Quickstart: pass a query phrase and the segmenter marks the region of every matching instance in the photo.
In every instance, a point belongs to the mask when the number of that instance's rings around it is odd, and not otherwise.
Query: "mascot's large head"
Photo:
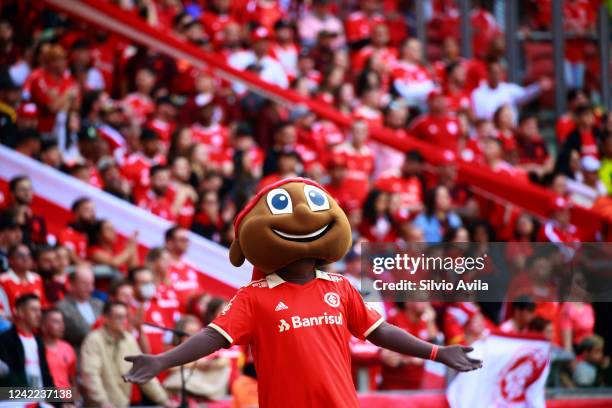
[[[348,220],[344,212],[330,195],[316,182],[302,178],[288,178],[267,186],[255,195],[234,220],[235,239],[230,248],[230,261],[235,266],[241,266],[246,258],[257,269],[266,274],[272,273],[296,261],[303,259],[317,259],[321,265],[331,263],[342,258],[351,246],[351,232]]]

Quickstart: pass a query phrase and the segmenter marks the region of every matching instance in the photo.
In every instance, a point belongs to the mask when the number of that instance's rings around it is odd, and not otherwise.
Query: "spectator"
[[[511,318],[507,320],[500,325],[500,331],[507,333],[513,333],[515,334],[529,332],[529,326],[531,321],[534,317],[534,313],[537,306],[529,296],[519,296],[514,299],[510,305],[511,311]]]
[[[605,385],[603,382],[602,371],[608,368],[610,364],[610,357],[604,355],[604,338],[594,335],[584,339],[579,345],[581,361],[579,361],[574,370],[573,379],[576,385],[580,387],[593,387]]]
[[[135,339],[125,328],[128,322],[128,307],[121,302],[109,302],[104,307],[104,323],[102,327],[89,333],[83,343],[80,356],[82,375],[82,382],[86,404],[104,407],[122,407],[130,405],[130,400],[132,384],[125,382],[118,373],[123,373],[127,371],[129,365],[123,358],[128,355],[138,354],[141,352]],[[140,385],[141,392],[156,404],[168,407],[172,406],[165,391],[156,378],[147,383]]]
[[[420,389],[424,377],[424,360],[402,355],[382,348],[381,353],[382,366],[382,381],[380,389],[385,390],[391,390]],[[426,341],[437,343],[442,339],[435,322],[436,314],[429,302],[417,301],[398,303],[399,310],[393,315],[387,321]]]
[[[334,40],[333,44],[335,49],[341,48],[345,44],[344,29],[341,20],[330,11],[330,4],[329,0],[313,0],[311,10],[302,18],[298,22],[299,35],[303,46],[307,48],[312,48],[322,32],[333,33]]]
[[[375,0],[364,0],[359,2],[359,9],[350,14],[345,22],[347,41],[352,48],[360,48],[367,43],[370,38],[375,26],[385,21],[383,15],[379,13],[379,3]]]
[[[131,184],[134,199],[137,203],[143,196],[149,188],[151,182],[149,173],[151,168],[156,165],[164,164],[166,160],[161,153],[162,147],[158,133],[148,128],[143,128],[141,132],[139,140],[141,148],[140,150],[130,154],[125,160],[121,169],[123,174]]]
[[[446,148],[456,152],[460,129],[460,125],[457,117],[448,113],[447,99],[440,90],[434,90],[429,93],[427,100],[429,108],[429,113],[421,116],[411,123],[410,132],[415,136],[423,140],[438,146],[441,148]]]
[[[576,108],[580,106],[584,106],[589,104],[589,99],[584,90],[576,89],[570,89],[567,93],[567,106],[568,112],[567,112],[557,119],[555,130],[558,143],[562,145],[565,141],[568,135],[574,131],[576,126],[575,113]]]
[[[600,130],[596,127],[593,109],[588,105],[582,105],[575,108],[575,130],[570,133],[561,148],[558,155],[555,170],[573,178],[574,176],[571,171],[570,164],[572,152],[577,151],[580,157],[588,156],[599,157],[598,145],[600,144],[602,136]]]
[[[10,248],[18,244],[22,241],[22,233],[18,223],[15,222],[13,218],[7,213],[0,213],[0,273],[5,272],[9,270],[9,263],[8,252]]]
[[[602,144],[601,155],[602,153],[601,162],[601,166],[599,170],[599,178],[606,187],[608,196],[612,194],[612,133],[608,133],[603,139]],[[609,116],[612,117],[612,114]]]
[[[578,348],[582,341],[594,335],[595,316],[593,308],[591,304],[584,302],[564,302],[561,307],[560,312],[559,327],[561,331],[561,335],[562,347],[568,351],[572,351]]]
[[[583,207],[590,208],[599,197],[604,197],[608,195],[606,187],[599,177],[599,171],[601,167],[601,162],[592,156],[584,156],[580,161],[580,171],[576,175],[576,180],[570,179],[567,180],[567,187],[571,200],[575,203]]]
[[[166,231],[165,236],[165,247],[170,255],[169,277],[177,294],[179,300],[183,306],[188,298],[195,291],[199,289],[198,274],[194,268],[183,258],[189,247],[189,232],[185,229],[179,226],[174,226]]]
[[[374,171],[374,167],[375,159],[372,151],[367,144],[369,137],[369,129],[366,121],[360,120],[352,122],[349,140],[335,147],[333,151],[333,156],[340,157],[345,161],[347,169],[347,188],[351,190],[354,197],[362,204],[368,194],[369,184],[369,179]]]
[[[129,279],[134,288],[134,302],[130,311],[133,313],[134,328],[139,331],[139,344],[145,353],[158,354],[166,350],[169,342],[165,332],[151,327],[143,326],[143,323],[151,323],[163,327],[172,327],[179,316],[179,303],[177,299],[162,298],[158,295],[159,289],[150,270],[143,267],[130,270]]]
[[[47,241],[47,231],[45,219],[41,216],[34,213],[32,206],[34,195],[32,182],[28,176],[24,175],[20,175],[11,179],[9,183],[9,190],[10,194],[9,201],[13,207],[19,207],[25,211],[25,216],[24,223],[21,225],[23,234],[23,242],[27,244],[33,243],[38,244],[45,244]]]
[[[383,173],[375,183],[375,188],[391,193],[398,194],[400,201],[400,214],[394,214],[392,215],[406,218],[413,214],[420,212],[423,207],[424,192],[425,190],[422,178],[422,170],[424,162],[423,156],[417,150],[413,150],[406,153],[403,164],[398,171],[391,171],[387,173]]]
[[[65,328],[63,316],[60,310],[54,308],[44,310],[42,314],[41,334],[46,350],[46,357],[50,373],[57,388],[74,388],[77,384],[76,380],[77,370],[77,358],[74,350],[70,344],[61,339],[65,336]]]
[[[422,64],[422,46],[419,40],[414,38],[409,38],[404,44],[401,49],[400,59],[393,69],[391,75],[395,92],[405,99],[409,106],[424,109],[427,98],[430,93],[435,87],[432,77],[429,72]]]
[[[414,220],[414,225],[423,230],[425,241],[432,243],[441,242],[445,231],[449,228],[457,228],[462,226],[462,222],[458,215],[452,209],[452,201],[448,189],[443,186],[438,186],[428,192],[425,198],[425,212],[417,216]]]
[[[264,27],[257,27],[251,33],[250,37],[252,50],[240,51],[232,53],[228,59],[228,64],[233,67],[240,70],[250,70],[256,73],[264,81],[282,88],[287,88],[289,84],[287,76],[281,64],[268,55],[270,47],[270,41],[271,34],[268,28]],[[233,83],[233,89],[239,95],[246,93],[245,85],[238,83]]]
[[[36,295],[39,302],[45,307],[47,303],[42,280],[39,275],[31,271],[32,265],[31,253],[28,247],[22,244],[17,244],[10,248],[8,252],[9,265],[10,267],[9,271],[0,275],[0,302],[6,315],[10,316],[16,304],[16,300],[20,297],[26,294],[32,294]]]
[[[65,338],[77,351],[83,340],[94,324],[102,312],[103,304],[100,300],[92,297],[94,286],[94,275],[90,267],[86,265],[78,265],[75,270],[69,276],[68,294],[56,306],[62,313],[66,327]]]
[[[38,249],[35,254],[36,266],[37,264],[36,272],[41,276],[44,288],[45,296],[49,303],[54,304],[58,301],[64,298],[66,291],[66,276],[65,271],[61,264],[57,250],[54,247],[46,246]]]
[[[390,204],[391,194],[385,191],[374,189],[369,192],[365,200],[363,207],[363,218],[359,230],[362,237],[371,242],[393,242],[396,237],[396,232],[393,225],[392,213]]]
[[[96,212],[94,203],[89,197],[81,197],[73,202],[71,209],[73,221],[61,230],[58,238],[60,243],[70,250],[72,259],[81,261],[86,259],[87,255],[87,237],[96,220]]]
[[[542,137],[539,130],[537,116],[528,114],[520,116],[516,136],[518,160],[518,166],[529,173],[535,173],[538,177],[542,177],[546,173],[552,171],[554,163],[552,158],[549,153],[546,141]]]
[[[31,76],[29,85],[31,94],[31,99],[40,109],[39,116],[38,131],[44,134],[51,134],[54,128],[56,121],[56,115],[60,112],[65,113],[72,108],[78,107],[80,103],[80,92],[77,83],[67,69],[67,59],[65,50],[59,45],[55,44],[45,44],[42,48],[40,57],[41,61],[42,69]]]
[[[42,339],[35,334],[40,327],[42,310],[40,300],[35,294],[27,293],[16,299],[15,306],[15,317],[13,327],[0,335],[0,360],[6,363],[10,369],[8,375],[0,378],[0,386],[5,387],[24,387],[31,388],[52,387],[56,386],[50,373],[46,357],[45,346]]]
[[[135,301],[134,292],[134,288],[130,281],[126,279],[123,279],[113,282],[109,288],[108,293],[110,301],[118,301],[123,303],[127,305],[132,305]]]
[[[107,265],[111,267],[125,272],[131,267],[135,267],[138,263],[138,231],[134,231],[123,249],[119,246],[117,234],[111,222],[107,220],[99,220],[93,225],[88,238],[88,259],[96,264]]]
[[[137,202],[138,206],[160,217],[170,221],[175,221],[177,211],[187,198],[186,194],[175,194],[170,188],[171,178],[170,168],[165,165],[154,165],[149,170],[150,187],[148,188]]]
[[[504,72],[501,64],[497,61],[492,61],[488,63],[487,72],[487,80],[472,92],[472,104],[476,118],[481,119],[492,119],[495,111],[501,106],[506,104],[510,106],[516,119],[518,106],[528,102],[536,97],[540,92],[549,90],[552,86],[552,81],[548,78],[543,78],[538,82],[525,87],[515,84],[503,81]]]

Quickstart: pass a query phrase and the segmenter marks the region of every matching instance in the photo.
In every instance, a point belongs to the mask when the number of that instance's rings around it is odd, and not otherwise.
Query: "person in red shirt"
[[[153,273],[147,268],[141,267],[130,270],[129,279],[133,284],[135,297],[135,303],[131,308],[134,314],[136,322],[135,327],[140,332],[140,336],[139,342],[143,351],[154,354],[158,354],[164,351],[168,348],[169,340],[165,332],[159,329],[142,324],[149,323],[164,327],[173,327],[180,316],[179,309],[179,303],[177,299],[171,299],[160,297],[158,293],[158,288],[155,283]]]
[[[151,97],[156,81],[155,71],[147,67],[142,67],[136,72],[135,79],[135,83],[136,89],[124,97],[121,102],[122,106],[126,109],[131,119],[139,125],[144,124],[155,109],[155,105]]]
[[[357,72],[361,71],[365,66],[367,61],[373,54],[377,54],[381,61],[383,63],[388,67],[392,67],[395,63],[397,59],[397,50],[389,46],[389,30],[388,26],[381,22],[376,24],[373,29],[370,44],[369,44],[362,48],[354,55],[351,68]]]
[[[42,133],[48,133],[52,132],[55,125],[57,112],[66,111],[78,107],[80,95],[77,84],[67,69],[67,62],[66,53],[60,45],[54,45],[48,44],[42,47],[41,58],[42,68],[33,72],[30,77],[26,86],[30,93],[32,102],[36,104],[39,109],[38,122],[38,131]]]
[[[198,273],[194,267],[183,258],[189,247],[190,238],[188,230],[179,226],[173,226],[166,231],[165,236],[165,248],[169,253],[171,258],[169,268],[169,277],[180,303],[183,308],[189,297],[200,288],[198,277]]]
[[[42,337],[45,347],[47,361],[50,373],[53,379],[55,387],[60,388],[72,388],[76,386],[77,364],[77,359],[76,354],[73,348],[70,344],[63,340],[65,329],[64,319],[60,309],[52,308],[43,311],[42,317],[41,330]]]
[[[554,163],[553,159],[549,154],[547,143],[539,132],[537,116],[533,115],[523,115],[519,120],[517,135],[517,146],[518,162],[521,168],[529,172],[533,172],[541,177],[552,170]]]
[[[197,198],[196,193],[190,185],[177,183],[172,184],[170,168],[164,165],[156,165],[150,168],[150,176],[151,184],[150,188],[141,198],[137,203],[139,207],[143,208],[160,217],[170,221],[181,221],[182,224],[189,223],[192,216],[194,203]]]
[[[349,15],[345,23],[347,42],[353,47],[358,48],[364,45],[371,38],[372,32],[377,24],[385,23],[384,16],[378,12],[378,1],[374,0],[363,0],[359,2],[359,10],[354,12]]]
[[[250,262],[267,273],[266,278],[255,280],[241,288],[216,319],[203,330],[175,348],[160,355],[142,355],[125,357],[133,366],[123,379],[138,383],[148,381],[162,370],[198,359],[230,345],[250,345],[258,375],[259,406],[265,408],[285,406],[299,407],[358,407],[358,401],[351,375],[349,339],[354,336],[400,353],[437,360],[463,372],[481,367],[481,361],[466,356],[471,349],[459,346],[439,347],[423,341],[388,323],[363,301],[358,291],[343,276],[318,270],[317,265],[338,260],[349,250],[351,230],[345,215],[335,202],[315,183],[306,179],[289,179],[276,183],[261,191],[237,217],[234,225],[236,239],[232,245],[230,259],[237,267],[244,262],[246,253]],[[324,234],[309,234],[307,229],[285,231],[290,228],[314,226],[329,218],[337,220]],[[309,236],[309,242],[297,241],[300,231]],[[270,249],[269,253],[261,252],[261,245]]]
[[[9,185],[9,209],[15,209],[20,212],[23,212],[23,222],[20,222],[23,236],[23,242],[27,244],[33,243],[38,244],[47,244],[47,230],[45,218],[40,215],[34,213],[32,206],[34,198],[34,192],[31,179],[26,175],[17,175],[10,180]]]
[[[226,26],[230,23],[234,23],[237,22],[230,12],[231,1],[227,0],[214,0],[210,2],[209,7],[201,14],[200,19],[208,35],[212,40],[214,45],[217,46],[223,42],[223,33]]]
[[[163,247],[154,247],[146,254],[145,264],[151,271],[153,274],[153,279],[157,288],[156,295],[159,299],[166,299],[170,301],[175,301],[179,299],[173,288],[173,284],[170,278],[170,267],[172,260],[171,256],[167,249]]]
[[[172,133],[173,133],[176,127],[176,120],[178,113],[178,108],[174,99],[169,96],[163,96],[156,99],[155,104],[155,110],[147,124],[147,126],[158,134],[163,146],[167,146],[170,142]]]
[[[446,78],[444,89],[444,96],[446,97],[448,110],[454,113],[465,112],[471,115],[471,94],[466,85],[467,75],[465,64],[461,62],[453,62],[446,66],[445,70]]]
[[[572,89],[567,92],[567,107],[568,111],[560,117],[557,120],[555,128],[557,141],[562,144],[570,133],[574,131],[576,127],[574,110],[578,107],[589,104],[589,99],[584,90]]]
[[[229,133],[227,128],[219,123],[218,117],[219,115],[219,109],[214,100],[214,95],[209,93],[202,93],[195,96],[195,104],[197,108],[196,116],[197,122],[191,126],[193,142],[204,144],[208,150],[209,159],[220,172],[225,159],[226,150],[229,146]]]
[[[345,161],[347,169],[346,187],[352,191],[354,197],[361,205],[368,193],[369,188],[370,178],[374,171],[375,158],[372,151],[367,144],[369,136],[369,129],[367,123],[362,120],[357,120],[352,123],[350,135],[350,140],[337,146],[333,151],[332,156],[337,157],[341,157]]]
[[[389,171],[380,175],[374,184],[377,189],[391,193],[399,194],[400,200],[400,211],[408,213],[401,216],[404,218],[411,213],[417,213],[423,208],[424,196],[424,187],[421,174],[423,167],[424,160],[421,154],[417,151],[412,150],[406,153],[403,165],[400,169]]]
[[[138,239],[138,231],[135,231],[123,247],[120,242],[114,227],[110,221],[106,220],[99,220],[93,226],[89,232],[88,237],[88,259],[95,264],[107,265],[113,268],[126,272],[129,268],[134,267],[138,264],[138,255],[137,251]]]
[[[346,182],[347,173],[346,160],[343,156],[334,156],[328,161],[327,168],[329,175],[329,182],[324,186],[328,192],[338,203],[343,210],[347,213],[356,210],[360,209],[360,203],[353,195],[352,191]]]
[[[441,90],[436,89],[429,93],[428,99],[429,113],[419,117],[411,124],[410,133],[417,137],[434,145],[454,151],[457,149],[457,143],[460,132],[460,124],[457,117],[448,113],[447,101],[445,96]]]
[[[37,274],[30,271],[32,264],[32,260],[30,250],[26,245],[18,244],[9,249],[8,255],[10,270],[0,275],[0,302],[5,315],[11,316],[14,311],[15,301],[21,296],[27,294],[34,294],[39,298],[43,307],[46,307],[47,302],[41,277]]]
[[[73,221],[61,230],[58,235],[58,242],[71,250],[71,257],[75,260],[84,260],[87,256],[87,234],[96,221],[96,212],[94,203],[89,197],[81,197],[73,202],[71,209]]]
[[[424,372],[423,360],[417,358],[406,356],[387,350],[381,350],[382,368],[382,382],[379,389],[387,390],[410,389],[421,389]],[[411,301],[399,304],[399,309],[389,316],[388,323],[392,324],[423,340],[435,343],[440,343],[441,336],[435,322],[435,311],[429,303],[424,301]]]
[[[158,133],[148,128],[143,128],[140,135],[140,143],[141,151],[130,154],[123,163],[121,170],[125,178],[131,183],[134,201],[138,202],[150,187],[151,182],[150,177],[150,170],[153,166],[165,164],[166,159],[162,152],[162,146]]]
[[[593,108],[589,105],[581,105],[575,108],[575,122],[576,128],[567,137],[558,154],[555,170],[573,178],[574,176],[570,165],[572,152],[577,151],[580,155],[580,157],[591,156],[597,159],[599,158],[599,145],[602,137],[601,131],[596,125],[596,120]]]
[[[404,98],[409,106],[414,107],[423,108],[430,92],[434,90],[435,86],[432,76],[428,70],[422,65],[422,44],[417,38],[409,38],[403,45],[401,49],[400,60],[392,67],[391,76],[392,84],[394,89],[400,96]]]
[[[276,22],[280,20],[284,15],[278,0],[246,0],[243,8],[239,12],[239,21],[246,25],[257,26],[263,26],[270,31],[272,31]]]

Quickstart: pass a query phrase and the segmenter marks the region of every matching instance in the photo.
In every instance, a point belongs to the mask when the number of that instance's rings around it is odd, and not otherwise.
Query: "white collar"
[[[273,288],[286,282],[285,280],[281,278],[277,273],[273,273],[266,276],[265,279],[267,283],[269,288]],[[334,281],[334,279],[327,273],[319,270],[315,270],[315,279],[322,279],[330,281]]]

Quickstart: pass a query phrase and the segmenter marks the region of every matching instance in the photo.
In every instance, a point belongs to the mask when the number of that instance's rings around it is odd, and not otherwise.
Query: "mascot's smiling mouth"
[[[333,223],[330,222],[323,227],[317,230],[310,233],[301,235],[285,233],[277,229],[272,228],[272,231],[277,235],[284,239],[291,241],[304,242],[310,242],[315,240],[319,238],[325,234],[331,227]]]

